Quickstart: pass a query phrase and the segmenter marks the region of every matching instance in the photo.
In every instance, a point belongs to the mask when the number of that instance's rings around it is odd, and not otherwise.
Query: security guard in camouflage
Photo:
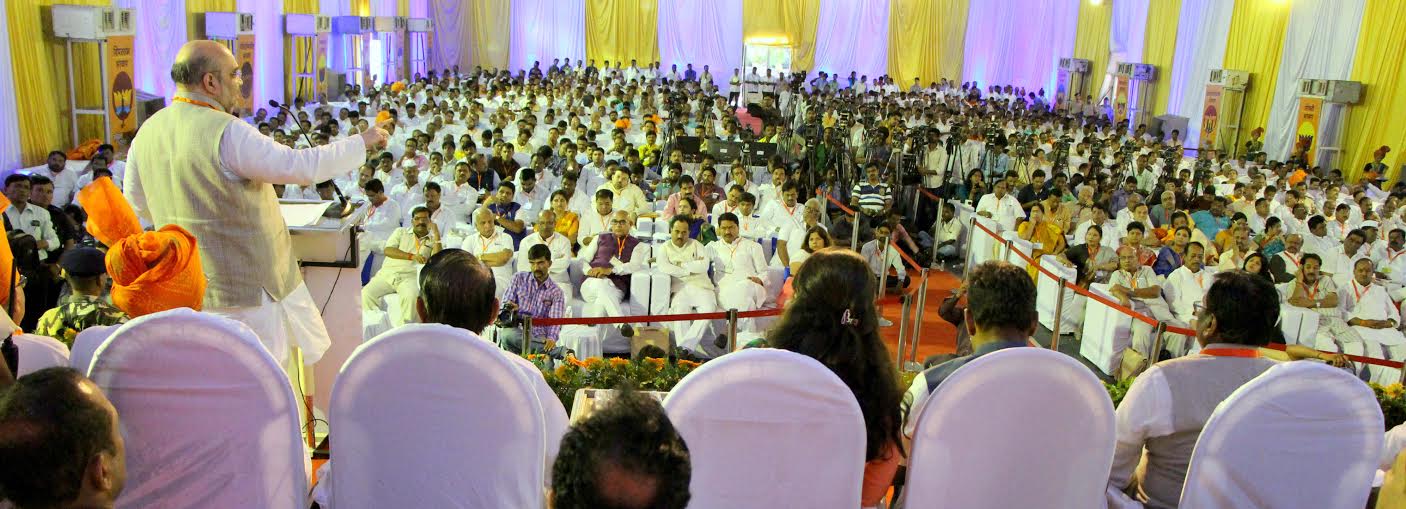
[[[45,312],[38,323],[34,334],[56,338],[71,347],[78,332],[90,327],[121,324],[127,320],[128,316],[109,302],[105,295],[106,282],[105,255],[101,250],[91,247],[78,247],[64,252],[59,262],[72,293],[61,301],[58,306]]]

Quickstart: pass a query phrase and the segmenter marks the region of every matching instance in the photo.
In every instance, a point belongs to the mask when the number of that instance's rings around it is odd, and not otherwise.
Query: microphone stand
[[[353,208],[349,200],[342,192],[334,181],[333,186],[334,192],[341,204],[341,209],[330,207],[323,213],[324,217],[335,218],[341,218],[349,216],[353,212]],[[287,113],[294,121],[298,128],[299,132],[307,143],[309,148],[315,148],[302,121],[285,105],[281,104],[275,100],[269,100],[268,104],[273,107]]]

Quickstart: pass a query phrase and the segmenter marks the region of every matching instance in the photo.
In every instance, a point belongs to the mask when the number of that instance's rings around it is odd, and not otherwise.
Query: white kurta
[[[764,284],[758,284],[752,277],[764,282],[766,277],[766,264],[761,246],[755,242],[739,237],[730,244],[721,240],[709,244],[714,260],[714,272],[719,275],[719,301],[728,307],[741,311],[758,310],[767,298]],[[744,329],[750,330],[753,326],[750,320],[743,320]]]
[[[663,243],[656,258],[659,270],[670,277],[672,294],[669,314],[714,312],[718,310],[717,299],[714,286],[707,273],[710,263],[710,254],[705,246],[695,240],[686,239],[682,247],[670,241]],[[698,350],[711,320],[695,320],[686,322],[672,322],[668,325],[675,331],[679,347]]]

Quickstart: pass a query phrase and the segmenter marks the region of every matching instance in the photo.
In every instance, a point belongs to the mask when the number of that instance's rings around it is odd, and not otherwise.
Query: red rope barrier
[[[1351,361],[1376,365],[1400,370],[1403,366],[1402,362],[1381,359],[1356,355],[1350,354],[1343,354]],[[1276,350],[1283,351],[1287,350],[1287,345],[1278,343],[1270,343],[1265,347]],[[1338,352],[1332,352],[1317,350],[1318,352],[1335,354]]]
[[[942,199],[921,187],[917,187],[918,192],[934,201],[942,202]]]
[[[668,322],[700,320],[727,319],[727,312],[714,312],[712,313],[697,313],[654,315],[638,315],[614,317],[541,318],[533,320],[533,326],[582,325],[592,325],[630,323]],[[764,309],[752,311],[743,311],[738,313],[738,318],[752,318],[770,316],[780,316],[782,309]]]

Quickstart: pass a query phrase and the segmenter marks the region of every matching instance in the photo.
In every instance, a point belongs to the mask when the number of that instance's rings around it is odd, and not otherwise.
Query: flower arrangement
[[[660,358],[627,359],[594,357],[583,360],[570,356],[552,366],[547,356],[539,354],[531,354],[526,357],[541,369],[548,384],[567,409],[572,408],[577,390],[584,388],[615,388],[623,382],[628,382],[638,389],[648,391],[669,391],[685,376],[698,367],[701,363],[685,360],[670,361]]]

